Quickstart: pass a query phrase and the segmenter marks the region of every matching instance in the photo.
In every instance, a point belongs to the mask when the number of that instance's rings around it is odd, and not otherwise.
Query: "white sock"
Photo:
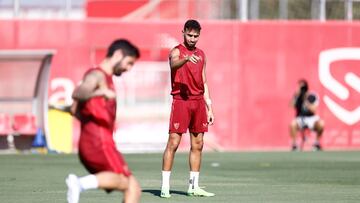
[[[162,171],[162,188],[170,188],[170,179],[171,171]]]
[[[194,189],[200,186],[198,184],[199,182],[199,172],[191,171],[190,172],[189,185],[189,189]]]
[[[95,175],[89,175],[79,178],[79,183],[82,191],[91,189],[95,189],[98,188],[98,181]]]

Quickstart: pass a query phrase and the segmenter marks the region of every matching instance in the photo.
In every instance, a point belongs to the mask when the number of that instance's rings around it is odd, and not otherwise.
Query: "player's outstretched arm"
[[[177,48],[175,48],[171,50],[169,57],[170,68],[173,69],[177,69],[182,67],[185,63],[189,62],[189,61],[193,63],[197,63],[200,59],[199,57],[194,54],[193,54],[190,56],[184,55],[186,56],[180,57],[180,50]]]

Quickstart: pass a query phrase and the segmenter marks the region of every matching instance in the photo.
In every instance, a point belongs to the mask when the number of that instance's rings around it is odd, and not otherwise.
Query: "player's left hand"
[[[207,119],[208,125],[213,125],[214,121],[214,115],[212,111],[210,111],[212,110],[208,111],[207,115]]]

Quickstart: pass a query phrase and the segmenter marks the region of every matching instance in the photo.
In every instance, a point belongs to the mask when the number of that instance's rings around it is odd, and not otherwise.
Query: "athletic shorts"
[[[301,130],[302,129],[308,128],[312,130],[313,130],[316,122],[320,120],[320,117],[317,115],[313,115],[315,116],[302,116],[296,117],[296,121],[297,123]]]
[[[109,171],[127,176],[127,177],[131,175],[131,172],[121,153],[117,149],[114,142],[112,135],[112,131],[104,127],[99,126],[95,123],[89,122],[82,129],[80,138],[79,143],[79,156],[82,163],[87,170],[92,174],[105,171]]]
[[[205,102],[203,99],[195,100],[184,100],[174,99],[172,103],[172,107],[171,111],[169,127],[169,133],[186,133],[189,128],[189,133],[203,133],[208,131],[207,115],[207,111]]]

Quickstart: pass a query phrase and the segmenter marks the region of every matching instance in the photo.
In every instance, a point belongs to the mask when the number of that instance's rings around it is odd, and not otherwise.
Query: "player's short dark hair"
[[[200,23],[198,21],[191,19],[189,19],[189,21],[188,19],[184,25],[184,30],[183,28],[184,32],[186,30],[195,30],[199,32],[200,32],[201,28]]]
[[[115,51],[119,50],[119,49],[123,51],[124,56],[131,56],[137,58],[141,57],[140,56],[140,53],[138,48],[136,46],[126,39],[118,39],[114,41],[113,41],[111,45],[109,47],[107,51],[106,57],[112,57]]]

